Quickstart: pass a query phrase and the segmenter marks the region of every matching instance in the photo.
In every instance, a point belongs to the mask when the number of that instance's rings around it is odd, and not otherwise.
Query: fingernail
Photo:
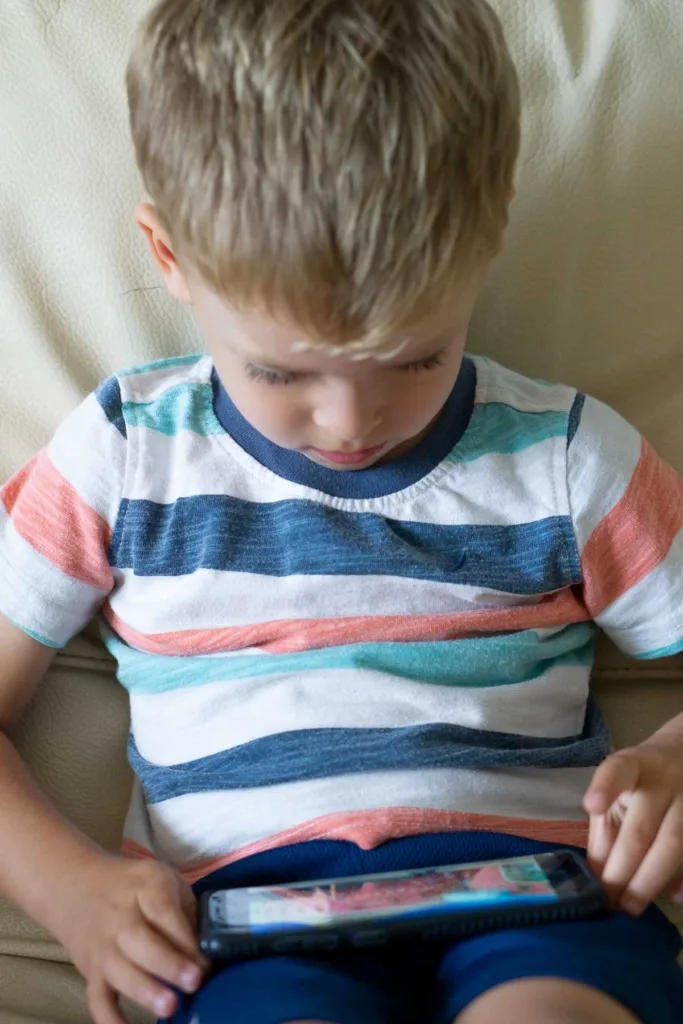
[[[201,980],[201,972],[195,967],[184,970],[180,976],[180,984],[184,991],[189,993],[194,992],[199,985]]]
[[[156,997],[154,1004],[155,1006],[155,1010],[159,1015],[161,1017],[167,1017],[171,1015],[175,1008],[175,998],[169,993]]]
[[[672,897],[674,902],[678,904],[683,904],[683,889],[675,892]]]

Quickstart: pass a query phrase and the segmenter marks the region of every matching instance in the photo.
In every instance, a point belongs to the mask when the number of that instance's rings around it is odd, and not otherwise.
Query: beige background
[[[524,81],[525,137],[508,247],[491,276],[476,317],[471,346],[531,375],[573,383],[610,402],[645,432],[667,458],[683,470],[683,93],[679,71],[683,37],[683,3],[671,0],[497,0]],[[122,78],[132,29],[147,3],[129,0],[0,0],[0,478],[6,477],[46,441],[57,422],[108,372],[133,362],[195,349],[199,342],[190,316],[174,305],[160,286],[130,216],[141,192],[128,140]],[[74,819],[113,848],[117,845],[129,779],[125,759],[126,705],[96,644],[80,638],[60,660],[39,693],[19,738],[42,782]],[[79,1024],[88,1020],[80,983],[69,966],[49,962],[61,953],[17,913],[0,909],[0,1024]],[[609,648],[601,657],[598,689],[621,744],[634,741],[683,708],[682,660],[656,666],[628,663]]]

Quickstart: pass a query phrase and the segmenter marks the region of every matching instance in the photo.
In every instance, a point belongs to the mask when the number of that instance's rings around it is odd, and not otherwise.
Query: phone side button
[[[295,952],[303,950],[306,946],[306,940],[302,937],[288,937],[274,941],[271,946],[271,950],[278,954],[283,954]]]
[[[351,936],[351,941],[354,946],[359,947],[368,947],[384,945],[387,940],[387,933],[385,929],[365,929],[354,932]]]
[[[335,935],[318,935],[309,937],[304,940],[304,946],[307,950],[324,952],[335,950],[339,944],[339,938]]]

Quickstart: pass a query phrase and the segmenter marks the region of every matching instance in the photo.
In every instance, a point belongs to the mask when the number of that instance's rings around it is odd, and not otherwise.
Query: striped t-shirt
[[[268,442],[242,418],[220,383],[208,356],[193,356],[140,367],[109,378],[69,416],[50,443],[0,491],[0,611],[41,642],[60,648],[101,609],[106,639],[131,703],[130,761],[139,779],[125,828],[125,850],[134,855],[162,857],[194,879],[249,853],[309,838],[337,838],[370,847],[392,837],[446,830],[489,830],[580,845],[587,835],[582,798],[595,767],[609,751],[609,737],[587,690],[598,624],[631,655],[648,658],[683,650],[683,482],[632,428],[606,406],[569,388],[529,380],[482,358],[467,358],[449,400],[428,436],[398,460],[357,472],[336,472]]]

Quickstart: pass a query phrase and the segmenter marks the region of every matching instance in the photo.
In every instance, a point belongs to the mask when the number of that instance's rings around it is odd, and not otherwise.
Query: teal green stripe
[[[537,412],[524,412],[503,403],[486,403],[475,407],[466,432],[446,460],[459,463],[473,461],[487,454],[514,454],[554,437],[567,437],[569,413],[553,411]]]
[[[228,657],[167,657],[142,653],[130,647],[111,634],[105,637],[109,650],[119,663],[119,680],[133,693],[157,693],[216,682],[313,671],[366,670],[393,674],[399,678],[441,685],[480,687],[506,685],[525,682],[537,678],[555,664],[591,666],[596,629],[590,624],[577,624],[543,640],[533,630],[506,636],[479,637],[455,641],[404,643],[363,643],[288,654],[236,655]]]
[[[198,362],[204,357],[205,353],[195,353],[190,355],[165,358],[138,365],[119,372],[117,375],[120,377],[131,376],[154,371],[183,366],[191,365]]]
[[[34,631],[21,624],[21,623],[8,616],[8,617],[13,624],[24,633],[41,644],[52,649],[60,650],[67,645],[61,643],[57,643]]]
[[[172,437],[182,431],[188,431],[204,436],[219,434],[224,432],[213,411],[213,395],[210,383],[190,382],[170,388],[154,401],[146,403],[126,402],[122,404],[123,416],[127,427],[148,428]]]

